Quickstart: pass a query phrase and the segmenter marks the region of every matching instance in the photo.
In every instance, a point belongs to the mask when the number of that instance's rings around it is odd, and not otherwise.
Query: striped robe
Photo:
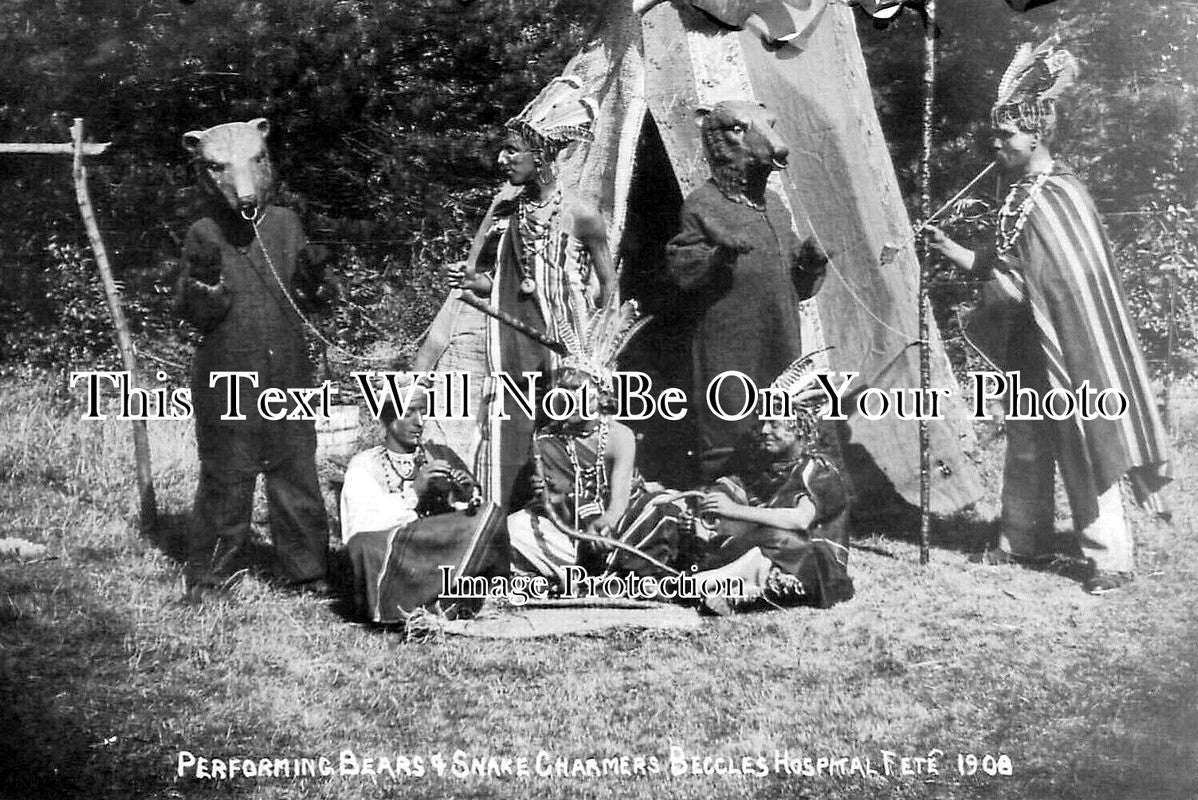
[[[1066,461],[1082,464],[1090,473],[1092,484],[1100,494],[1128,474],[1137,502],[1163,514],[1164,507],[1156,492],[1170,480],[1167,439],[1152,393],[1142,351],[1115,268],[1110,246],[1090,196],[1078,178],[1058,164],[1045,181],[1016,240],[982,266],[994,267],[994,274],[982,291],[982,304],[966,322],[966,332],[987,358],[1004,370],[1028,369],[1010,345],[1020,338],[1035,337],[1048,389],[1060,388],[1073,393],[1086,380],[1095,393],[1109,387],[1122,392],[1128,401],[1127,413],[1117,420],[1072,418],[1058,423],[1069,428],[1060,438],[1062,446],[1077,448]],[[1074,509],[1074,515],[1089,519],[1097,515],[1097,494],[1092,508]],[[1030,313],[1031,330],[1020,330]],[[1038,375],[1023,385],[1040,383]]]

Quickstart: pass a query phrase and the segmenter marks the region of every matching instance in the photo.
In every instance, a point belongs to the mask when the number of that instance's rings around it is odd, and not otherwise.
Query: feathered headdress
[[[789,414],[819,416],[825,411],[829,403],[827,392],[819,382],[815,368],[815,356],[832,348],[826,347],[801,356],[791,363],[770,385],[771,393],[785,392],[789,399]]]
[[[574,76],[556,77],[518,115],[507,122],[506,127],[542,149],[557,149],[572,141],[593,141],[591,128],[597,115],[597,105],[593,99],[584,96],[580,82]]]
[[[592,377],[604,391],[611,391],[617,359],[632,337],[651,321],[652,317],[642,316],[636,301],[630,300],[621,304],[613,300],[595,312],[577,332],[566,324],[559,328],[559,337],[570,352],[562,361],[562,368],[575,369]]]
[[[1056,126],[1056,100],[1076,79],[1078,71],[1077,62],[1069,51],[1059,48],[1060,37],[1056,33],[1034,49],[1030,43],[1022,43],[1000,81],[995,104],[990,112],[994,127],[1012,123],[1028,132],[1051,132]]]

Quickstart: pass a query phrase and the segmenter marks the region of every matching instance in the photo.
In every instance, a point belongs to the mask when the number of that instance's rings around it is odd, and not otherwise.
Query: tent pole
[[[920,177],[921,216],[926,220],[931,216],[931,199],[930,186],[935,94],[936,54],[935,42],[936,30],[936,0],[927,0],[925,7],[927,16],[924,22],[924,65],[923,82],[924,100],[922,124],[922,145]],[[927,397],[930,390],[930,360],[928,278],[930,251],[929,239],[924,238],[921,250],[918,299],[919,303],[918,311],[921,396]],[[920,530],[919,535],[920,563],[926,565],[930,559],[930,436],[929,421],[921,415],[919,422],[920,474]]]

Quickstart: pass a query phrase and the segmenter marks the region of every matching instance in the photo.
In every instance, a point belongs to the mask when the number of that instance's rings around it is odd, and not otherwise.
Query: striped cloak
[[[1011,245],[993,256],[994,275],[983,288],[980,306],[966,321],[966,334],[984,355],[1004,370],[1027,369],[1012,344],[1022,338],[1034,337],[1046,374],[1023,380],[1025,386],[1038,384],[1073,392],[1087,380],[1094,393],[1110,387],[1124,394],[1128,402],[1126,414],[1115,420],[1081,420],[1079,415],[1060,423],[1071,427],[1061,444],[1079,448],[1099,494],[1128,474],[1137,502],[1163,514],[1165,508],[1156,493],[1171,479],[1166,435],[1154,400],[1142,351],[1114,265],[1110,246],[1089,193],[1075,175],[1057,164],[1042,185],[1023,227]],[[1074,514],[1097,512],[1096,494],[1093,509],[1074,509]],[[1019,323],[1029,320],[1034,324],[1027,330]]]

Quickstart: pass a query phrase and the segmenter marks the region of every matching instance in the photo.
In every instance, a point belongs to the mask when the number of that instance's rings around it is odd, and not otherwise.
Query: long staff
[[[462,290],[457,299],[496,319],[502,323],[533,339],[546,347],[563,356],[568,355],[569,351],[565,344],[557,340],[551,338],[543,332],[533,327],[467,291]]]
[[[934,116],[936,61],[936,0],[927,0],[924,33],[924,71],[923,78],[924,98],[922,126],[922,145],[920,179],[921,209],[925,218],[931,218],[930,209],[931,156]],[[920,563],[926,565],[930,559],[930,534],[931,522],[930,499],[930,429],[928,420],[922,414],[918,423],[920,458],[920,514],[919,551]],[[928,279],[929,242],[924,241],[919,275],[918,302],[920,385],[922,396],[927,396],[931,384]]]
[[[547,499],[543,503],[547,519],[566,536],[579,541],[585,541],[605,547],[619,549],[643,559],[673,576],[681,576],[682,572],[667,565],[637,548],[619,541],[576,531],[562,522],[552,504]],[[474,296],[468,292],[460,292],[458,299],[537,341],[550,349],[567,356],[568,350],[564,344],[547,336],[542,332],[528,325],[522,321]],[[532,436],[531,447],[535,472],[544,487],[548,487],[544,473],[543,461],[535,430]]]

